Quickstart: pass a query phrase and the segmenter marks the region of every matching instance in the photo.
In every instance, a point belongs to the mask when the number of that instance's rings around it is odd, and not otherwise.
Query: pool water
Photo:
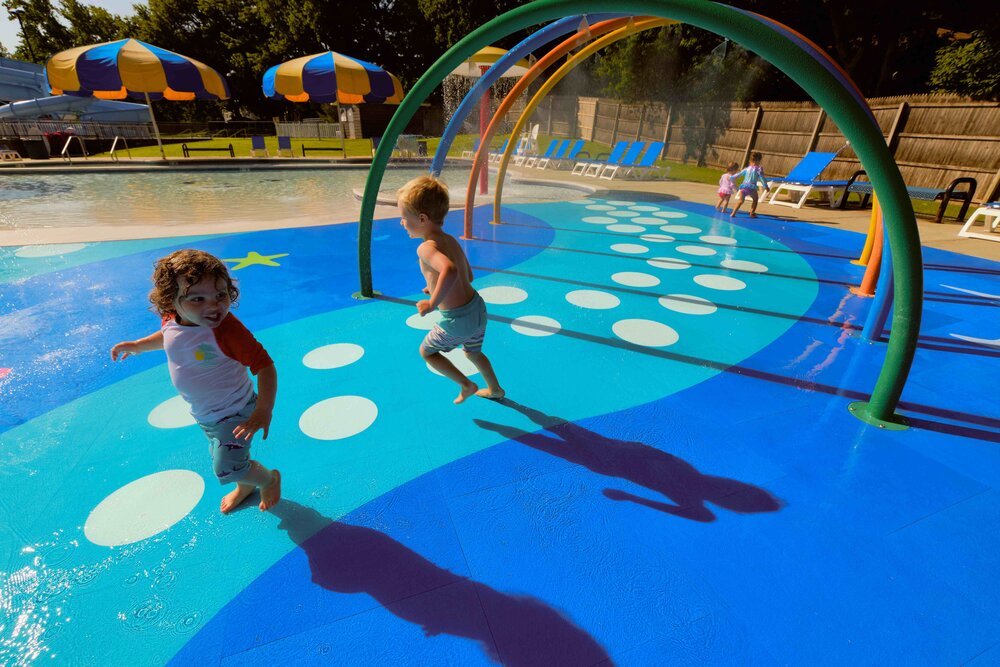
[[[369,169],[362,168],[217,171],[213,170],[26,175],[0,175],[0,228],[16,229],[127,224],[167,225],[216,222],[289,221],[327,219],[339,221],[357,218],[361,204],[352,191],[364,188]],[[515,203],[570,200],[585,196],[584,190],[553,185],[516,182],[508,175],[504,188],[504,202]],[[391,194],[411,178],[428,173],[424,167],[390,167],[385,173],[380,192]],[[442,178],[451,187],[453,202],[463,201],[467,176],[465,169],[454,168],[443,171]]]

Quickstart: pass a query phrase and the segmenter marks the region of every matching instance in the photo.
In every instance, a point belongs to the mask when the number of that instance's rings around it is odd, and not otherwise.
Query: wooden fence
[[[770,175],[784,175],[809,151],[838,152],[838,157],[822,174],[823,179],[845,179],[862,166],[841,132],[821,108],[811,102],[762,102],[751,107],[733,106],[721,109],[689,105],[666,106],[658,103],[628,105],[611,100],[588,97],[551,96],[536,110],[534,119],[546,134],[563,137],[577,137],[610,145],[619,140],[665,141],[663,158],[683,162],[696,161],[702,153],[705,164],[720,168],[732,161],[745,165],[752,150],[763,152],[765,171]],[[911,96],[868,100],[906,184],[914,186],[943,187],[957,177],[973,177],[978,182],[976,201],[996,200],[1000,195],[1000,104],[970,101],[951,97]]]

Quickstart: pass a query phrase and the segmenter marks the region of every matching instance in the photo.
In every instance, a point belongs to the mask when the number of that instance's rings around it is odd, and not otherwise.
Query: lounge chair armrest
[[[588,151],[581,151],[577,153],[576,159],[578,160],[582,158],[585,158],[589,159],[590,155]]]
[[[610,158],[610,153],[600,153],[596,156],[595,160],[597,161],[606,160],[609,156]]]

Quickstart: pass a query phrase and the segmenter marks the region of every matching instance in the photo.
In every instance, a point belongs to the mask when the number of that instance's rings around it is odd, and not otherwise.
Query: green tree
[[[13,54],[13,58],[43,64],[55,53],[75,46],[121,39],[129,35],[133,28],[131,20],[113,14],[102,8],[81,3],[76,0],[61,0],[56,9],[49,0],[5,0],[4,6],[10,15],[19,14],[22,27],[21,40]]]
[[[970,40],[955,42],[941,48],[937,53],[934,69],[931,72],[929,84],[935,91],[957,93],[978,99],[1000,101],[1000,69],[996,66],[1000,58],[1000,26],[995,26],[992,30],[974,31]]]

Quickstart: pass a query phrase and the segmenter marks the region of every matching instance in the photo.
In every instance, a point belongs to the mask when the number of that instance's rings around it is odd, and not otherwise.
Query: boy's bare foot
[[[459,404],[463,402],[472,395],[477,393],[478,386],[470,381],[462,384],[459,395],[454,400],[454,404]]]
[[[272,482],[260,488],[261,500],[258,508],[262,511],[266,511],[278,503],[281,496],[281,476],[279,471],[275,469],[272,472]]]
[[[489,388],[483,388],[485,389],[480,389],[475,392],[477,396],[489,399],[499,400],[505,397],[505,391],[501,388],[499,388],[495,391]]]
[[[749,217],[752,218],[756,218],[757,216],[756,212],[751,212],[750,214],[749,212]]]
[[[240,505],[253,491],[255,487],[251,485],[238,484],[236,489],[225,495],[220,502],[220,509],[222,513],[227,514]]]

